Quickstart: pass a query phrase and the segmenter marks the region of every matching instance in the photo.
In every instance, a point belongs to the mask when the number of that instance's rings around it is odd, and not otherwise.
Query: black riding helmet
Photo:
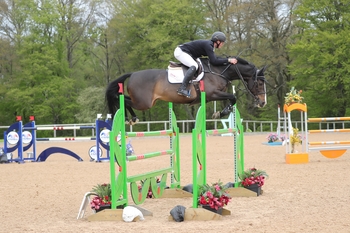
[[[211,38],[211,41],[215,42],[219,40],[219,41],[224,42],[226,41],[226,37],[224,33],[219,31],[215,32],[214,32]]]

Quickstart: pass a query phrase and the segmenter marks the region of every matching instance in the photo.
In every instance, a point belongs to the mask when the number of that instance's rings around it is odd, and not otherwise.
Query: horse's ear
[[[263,76],[264,74],[265,69],[266,71],[267,65],[266,65],[261,69],[259,70],[258,75],[259,76]]]

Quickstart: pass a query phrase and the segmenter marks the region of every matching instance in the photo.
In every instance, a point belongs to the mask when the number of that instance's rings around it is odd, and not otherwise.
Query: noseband
[[[258,92],[258,80],[263,80],[261,81],[265,82],[265,80],[264,76],[258,76],[258,70],[256,70],[255,75],[252,77],[253,81],[253,87],[250,89],[248,86],[246,81],[245,81],[238,68],[235,64],[234,67],[242,82],[248,92],[253,98],[255,102],[258,102],[259,98],[258,99],[258,95],[262,94],[266,94],[266,92],[261,92],[263,93]],[[255,89],[257,91],[257,95],[254,95],[251,90]]]

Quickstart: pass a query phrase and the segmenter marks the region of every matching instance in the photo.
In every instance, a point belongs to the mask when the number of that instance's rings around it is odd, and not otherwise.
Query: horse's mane
[[[238,57],[233,57],[236,58],[239,63],[244,64],[251,64],[251,63],[247,61],[242,58]]]

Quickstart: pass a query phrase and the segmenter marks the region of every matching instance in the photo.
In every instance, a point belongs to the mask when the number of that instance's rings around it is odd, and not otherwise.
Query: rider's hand
[[[238,62],[236,58],[228,58],[228,62],[234,64],[236,64]]]

